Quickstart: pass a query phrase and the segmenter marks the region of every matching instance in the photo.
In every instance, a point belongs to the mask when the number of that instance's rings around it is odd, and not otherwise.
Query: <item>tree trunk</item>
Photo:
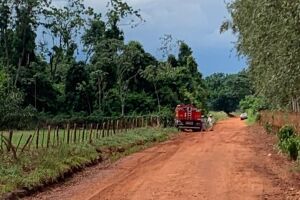
[[[37,109],[37,79],[35,76],[35,89],[34,93],[35,105],[35,109]]]
[[[89,96],[86,92],[86,98],[89,110],[89,114],[93,113],[92,112],[92,109]]]
[[[125,114],[125,106],[126,105],[122,104],[122,111],[121,116],[124,116]]]
[[[26,34],[25,30],[23,30],[22,41],[22,52],[19,58],[18,62],[18,66],[15,78],[14,86],[16,87],[18,80],[19,76],[22,63],[23,57],[24,59],[25,51],[25,42]]]
[[[7,36],[6,31],[2,31],[4,32],[4,40],[5,46],[6,60],[6,67],[10,66],[9,65],[9,54],[8,49]]]
[[[158,111],[160,112],[161,111],[160,100],[159,96],[156,85],[157,84],[153,84],[154,86],[155,91],[157,99],[158,107]]]
[[[19,56],[18,67],[16,73],[14,85],[16,87],[19,77],[21,67],[22,63],[22,60],[24,56],[25,52],[25,48],[23,47],[22,53],[20,57]]]
[[[101,106],[101,95],[102,97],[101,90],[101,83],[98,77],[98,94],[99,92],[98,97],[98,107],[99,111],[102,111]]]

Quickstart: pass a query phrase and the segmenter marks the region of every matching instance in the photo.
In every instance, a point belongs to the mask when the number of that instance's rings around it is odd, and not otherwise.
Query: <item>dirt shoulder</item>
[[[99,165],[89,169],[77,175],[65,184],[54,187],[47,191],[36,195],[27,199],[92,199],[118,200],[165,199],[175,200],[180,199],[226,199],[230,200],[251,199],[300,199],[300,183],[299,175],[291,172],[293,165],[286,157],[278,154],[274,148],[275,137],[268,135],[259,127],[249,127],[238,119],[229,119],[218,124],[213,132],[205,133],[194,133],[182,134],[174,139],[122,159],[112,165]]]

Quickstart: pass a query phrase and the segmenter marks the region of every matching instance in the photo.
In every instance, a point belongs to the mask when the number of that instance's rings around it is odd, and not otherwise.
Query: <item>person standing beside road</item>
[[[208,125],[208,129],[211,131],[213,131],[213,127],[214,123],[215,123],[212,115],[210,114],[207,120]]]

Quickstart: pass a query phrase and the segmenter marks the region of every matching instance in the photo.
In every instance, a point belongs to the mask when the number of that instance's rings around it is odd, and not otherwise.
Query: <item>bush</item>
[[[243,100],[240,101],[240,105],[239,105],[242,110],[245,111],[250,109],[254,111],[255,113],[261,111],[261,110],[265,110],[269,108],[268,103],[267,105],[266,99],[262,97],[258,97],[251,95],[250,96],[246,96]]]
[[[294,127],[290,125],[285,125],[280,129],[278,133],[279,143],[278,145],[281,150],[285,153],[287,153],[292,160],[297,160],[299,154],[300,146],[300,138],[298,137],[296,137],[296,132]]]
[[[287,153],[292,160],[297,160],[299,154],[300,146],[300,138],[298,137],[293,137],[286,140],[284,140],[279,143],[279,147],[283,153]]]
[[[290,138],[291,138],[296,135],[296,132],[294,127],[290,125],[286,125],[284,126],[280,129],[278,133],[278,137],[280,141],[281,142],[289,139]]]
[[[223,120],[228,119],[228,115],[224,112],[215,112],[212,111],[208,113],[212,115],[213,115],[214,118],[216,122],[219,121]]]
[[[299,151],[299,142],[300,144],[299,138],[295,138],[297,137],[288,139],[288,149],[287,147],[288,153],[291,159],[296,160],[297,160]]]
[[[158,112],[158,116],[160,116],[161,125],[164,127],[170,127],[174,126],[174,110],[170,108],[166,107],[163,107],[159,113]]]

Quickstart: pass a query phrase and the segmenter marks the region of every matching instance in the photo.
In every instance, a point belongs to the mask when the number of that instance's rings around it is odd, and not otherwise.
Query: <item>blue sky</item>
[[[228,16],[224,0],[124,0],[136,9],[140,9],[142,15],[146,22],[133,29],[129,27],[123,27],[127,41],[132,40],[140,41],[143,45],[145,50],[160,58],[161,54],[158,50],[160,43],[159,38],[166,34],[171,34],[175,39],[182,40],[189,44],[192,48],[195,56],[199,65],[199,70],[206,76],[216,72],[234,73],[239,71],[246,66],[245,61],[238,58],[235,52],[233,42],[237,39],[230,32],[223,34],[218,33],[221,24]],[[94,8],[99,11],[105,10],[106,0],[86,0],[86,4]]]

